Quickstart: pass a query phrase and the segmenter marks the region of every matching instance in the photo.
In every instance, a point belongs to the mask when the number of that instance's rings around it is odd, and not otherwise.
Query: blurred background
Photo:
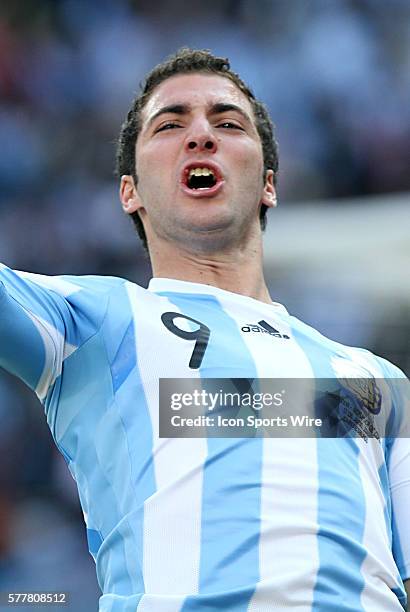
[[[13,268],[46,274],[102,274],[123,276],[146,286],[151,271],[130,222],[121,212],[113,173],[115,142],[122,122],[146,70],[183,45],[207,49],[231,59],[232,66],[268,106],[273,118],[280,147],[279,208],[270,212],[265,239],[266,273],[273,299],[284,303],[289,311],[338,341],[369,348],[410,372],[410,196],[410,5],[408,0],[254,0],[155,0],[17,0],[0,3],[0,260]],[[64,609],[85,612],[96,610],[99,593],[92,558],[88,555],[83,524],[74,482],[52,443],[40,405],[23,386],[0,371],[0,591],[69,590],[72,603]]]

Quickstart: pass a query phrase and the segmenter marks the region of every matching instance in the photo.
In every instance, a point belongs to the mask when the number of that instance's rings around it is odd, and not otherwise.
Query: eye
[[[167,122],[155,130],[155,134],[156,133],[163,131],[183,127],[178,124],[174,122]]]
[[[220,127],[228,129],[237,129],[243,131],[244,131],[242,127],[239,125],[230,121],[225,121],[221,123],[216,127]]]

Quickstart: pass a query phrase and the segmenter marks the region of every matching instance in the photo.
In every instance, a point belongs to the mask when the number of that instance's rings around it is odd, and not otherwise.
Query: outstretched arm
[[[64,306],[64,300],[59,296],[27,278],[26,275],[17,273],[1,265],[0,270],[0,366],[20,378],[43,399],[50,385],[61,370],[61,366],[64,350],[64,326],[61,310]]]
[[[36,392],[42,403],[63,371],[63,363],[68,359],[99,331],[105,316],[112,291],[123,286],[124,280],[107,277],[47,276],[11,270],[0,263],[0,366],[21,379]],[[54,404],[58,398],[54,395]]]
[[[45,356],[45,349],[39,332],[29,314],[8,293],[3,284],[0,288],[0,365],[6,370],[22,379],[28,385],[35,391],[44,368]]]

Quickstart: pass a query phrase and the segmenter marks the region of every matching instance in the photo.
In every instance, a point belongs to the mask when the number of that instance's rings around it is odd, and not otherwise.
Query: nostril
[[[205,148],[209,149],[213,149],[213,142],[208,140],[205,144]]]
[[[189,150],[190,149],[194,149],[196,147],[196,143],[194,141],[190,141],[188,145]]]

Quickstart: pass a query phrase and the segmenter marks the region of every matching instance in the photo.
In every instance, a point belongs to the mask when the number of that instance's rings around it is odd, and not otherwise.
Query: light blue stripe
[[[387,458],[389,451],[385,438],[381,441],[384,452],[385,457],[385,461],[379,468],[378,473],[385,503],[384,506],[384,515],[386,528],[386,532],[388,535],[390,547],[392,547],[392,508],[390,491],[389,480],[386,463]]]
[[[405,569],[405,561],[402,549],[398,529],[393,508],[392,515],[392,530],[393,548],[394,558],[398,569],[399,575],[397,578],[398,586],[394,589],[392,589],[398,598],[404,609],[406,609],[407,597],[403,582],[401,581],[410,578]]]
[[[86,530],[88,546],[90,552],[94,559],[96,556],[101,545],[103,541],[102,537],[98,531],[94,529],[87,528]]]
[[[135,339],[133,322],[131,321],[126,331],[123,339],[111,364],[111,368],[113,383],[113,387],[114,393],[118,391],[119,387],[122,385],[134,368],[136,364],[136,360]]]
[[[363,538],[365,514],[365,499],[359,473],[358,451],[353,438],[340,440],[324,439],[318,440],[319,485],[318,500],[318,519],[319,529],[318,534],[319,564],[313,600],[313,611],[339,612],[344,609],[358,612],[363,609],[360,603],[360,597],[364,587],[364,581],[361,572],[361,566],[367,553],[361,543]]]
[[[378,356],[377,362],[381,369],[384,377],[390,389],[392,402],[392,409],[386,427],[387,434],[394,440],[398,435],[403,424],[407,425],[409,416],[406,411],[410,403],[410,385],[404,373],[398,368],[384,359]]]
[[[263,439],[223,439],[209,438],[207,458],[204,467],[203,484],[200,565],[199,595],[187,597],[182,608],[182,612],[225,610],[246,611],[259,579],[259,549],[260,527]],[[236,324],[224,311],[214,296],[162,293],[183,313],[207,325],[211,331],[209,341],[200,369],[201,378],[231,378],[240,377],[255,378],[257,374],[252,358],[239,332]]]
[[[100,334],[94,337],[65,361],[61,386],[62,394],[58,409],[55,431],[55,437],[58,444],[72,460],[72,467],[79,489],[81,504],[88,517],[89,528],[98,530],[104,539],[120,521],[123,514],[123,501],[121,494],[125,487],[116,486],[115,475],[123,471],[122,482],[127,483],[127,463],[125,435],[120,421],[112,404],[112,383],[103,341]],[[106,548],[102,542],[97,555],[97,574],[101,588],[108,584],[109,589],[120,593],[124,592],[131,593],[133,585],[132,578],[127,571],[126,549],[123,542],[117,542],[114,554],[106,555]],[[121,438],[113,444],[112,435],[117,435]],[[117,449],[113,457],[113,447]],[[103,505],[97,500],[105,500]]]
[[[134,497],[135,495],[134,509],[138,508],[144,504],[145,500],[155,493],[156,489],[153,455],[153,436],[152,425],[148,408],[139,376],[138,368],[134,368],[131,376],[117,392],[116,403],[119,415],[122,421],[127,440],[128,452],[132,469],[131,477]]]
[[[99,608],[99,612],[137,612],[137,609],[142,596],[141,594],[128,597],[122,597],[117,595],[107,594],[100,598]],[[151,612],[155,612],[154,610]]]
[[[399,533],[395,516],[394,510],[393,508],[392,515],[392,526],[393,546],[394,558],[398,568],[401,576],[406,579],[410,577],[405,575],[405,560],[402,549]]]
[[[153,435],[151,419],[138,365],[135,326],[138,326],[138,312],[134,320],[127,291],[124,285],[111,295],[109,312],[104,324],[104,330],[108,353],[110,357],[116,413],[121,421],[123,433],[125,439],[127,475],[125,480],[123,470],[117,470],[116,483],[117,494],[126,497],[123,506],[129,513],[118,528],[125,542],[133,542],[131,547],[126,546],[127,565],[131,573],[132,587],[131,593],[138,594],[138,602],[145,591],[143,573],[144,503],[156,490],[153,454]],[[123,610],[124,602],[117,600],[113,606],[113,610]],[[134,596],[133,597],[134,606],[138,605]]]
[[[56,441],[68,457],[72,458],[73,469],[78,481],[82,505],[89,518],[89,526],[100,533],[103,539],[98,548],[96,559],[98,581],[104,591],[117,596],[103,601],[111,611],[128,609],[128,596],[135,606],[144,592],[143,569],[143,503],[156,490],[152,456],[152,426],[137,364],[134,327],[127,293],[123,285],[111,294],[110,305],[102,330],[65,361],[63,384],[58,381],[62,393],[55,433]],[[104,505],[99,504],[97,500],[104,500]]]
[[[330,439],[317,439],[318,475],[318,514],[317,519],[319,527],[317,536],[319,564],[313,596],[312,612],[338,612],[347,611],[358,612],[363,610],[360,599],[364,586],[364,582],[361,567],[366,555],[365,547],[362,545],[366,512],[364,491],[359,472],[359,449],[354,438]],[[331,366],[330,357],[335,354],[334,343],[328,342],[315,331],[291,317],[289,321],[291,325],[294,337],[310,362],[315,378],[334,378],[334,372]]]
[[[390,548],[393,548],[392,508],[389,481],[386,465],[384,462],[380,467],[378,472],[385,502],[384,511],[384,515],[386,527],[386,531],[388,535]],[[397,586],[393,591],[402,605],[406,603],[406,596],[404,586],[398,569],[397,572],[396,578]],[[390,445],[386,445],[386,440],[382,440],[382,443],[385,450],[385,456],[388,457]],[[403,557],[402,553],[399,545],[399,556]],[[395,538],[397,542],[397,532],[395,528]],[[396,565],[399,559],[395,558]]]
[[[1,345],[0,366],[23,380],[31,389],[35,389],[44,369],[45,361],[45,349],[43,340],[38,330],[28,315],[0,285],[1,314],[0,319],[0,341]]]
[[[106,341],[108,345],[108,352],[115,355],[111,364],[116,406],[126,434],[129,457],[132,468],[131,478],[135,496],[134,509],[139,508],[156,490],[156,486],[153,457],[153,432],[150,414],[138,365],[138,349],[134,325],[138,325],[138,320],[129,320],[129,315],[131,307],[127,293],[124,287],[111,298],[109,315],[104,325],[104,334],[107,329],[113,331],[118,320],[122,317],[125,332],[106,334]],[[118,336],[122,339],[117,350],[113,351],[113,343],[118,341]],[[128,320],[124,319],[124,312],[128,312]]]
[[[390,464],[390,454],[401,425],[409,418],[405,411],[410,401],[408,395],[410,387],[403,372],[398,368],[384,359],[377,356],[377,362],[381,369],[386,381],[389,385],[392,397],[392,407],[387,426],[387,432],[391,437],[386,440],[386,460],[388,467]],[[398,586],[393,590],[400,602],[404,607],[407,600],[405,589],[402,581],[409,578],[408,573],[405,568],[406,562],[403,553],[400,537],[400,533],[397,524],[394,512],[394,508],[391,504],[391,520],[392,546],[393,554],[398,570],[398,574],[396,578]]]
[[[23,306],[44,320],[61,333],[67,342],[74,346],[80,346],[88,340],[99,329],[106,311],[109,293],[125,282],[121,279],[106,277],[79,277],[63,276],[54,278],[65,280],[79,287],[79,291],[65,297],[48,287],[44,287],[39,279],[39,284],[31,279],[19,276],[19,274],[9,269],[1,269],[1,276],[8,291]],[[49,277],[52,286],[53,277]]]
[[[115,354],[111,366],[115,396],[115,407],[122,424],[127,451],[127,463],[132,467],[128,476],[129,484],[125,483],[120,470],[116,481],[118,489],[122,489],[125,496],[127,488],[133,497],[123,504],[131,514],[121,527],[124,531],[124,539],[133,542],[133,549],[127,551],[128,566],[132,568],[133,593],[143,594],[145,590],[143,573],[144,502],[155,493],[156,489],[153,455],[153,432],[150,414],[138,365],[138,347],[136,343],[135,325],[138,326],[138,318],[129,321],[124,318],[126,312],[129,320],[131,307],[127,291],[124,286],[111,296],[110,309],[104,327],[109,355]],[[122,329],[120,334],[117,326],[120,320]],[[117,349],[118,338],[122,339]]]

